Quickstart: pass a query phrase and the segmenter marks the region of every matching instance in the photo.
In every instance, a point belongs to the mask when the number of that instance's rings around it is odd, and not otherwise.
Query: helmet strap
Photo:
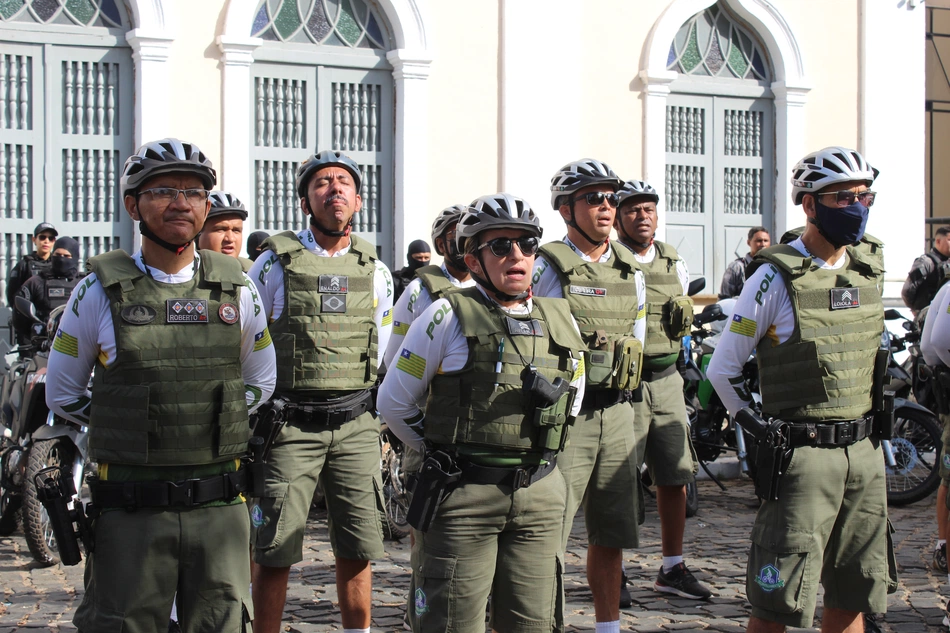
[[[517,295],[510,295],[499,290],[487,277],[483,278],[470,270],[469,273],[474,280],[480,285],[489,290],[499,301],[521,301],[525,300],[531,296],[531,290],[530,285],[527,290]],[[485,264],[482,258],[482,253],[477,251],[476,256],[483,270],[485,270]]]
[[[345,237],[350,234],[352,226],[352,216],[350,221],[342,231],[336,231],[328,229],[320,224],[317,221],[308,199],[304,198],[309,214],[309,224],[318,231],[323,234],[330,237]]]
[[[187,242],[183,244],[173,244],[166,241],[153,232],[143,220],[139,220],[139,229],[142,236],[157,244],[159,246],[177,255],[181,255],[193,242],[197,235]]]
[[[576,222],[575,215],[574,201],[573,198],[570,202],[570,220],[567,224],[572,227],[588,242],[596,247],[603,245],[607,240],[594,240],[583,231]]]

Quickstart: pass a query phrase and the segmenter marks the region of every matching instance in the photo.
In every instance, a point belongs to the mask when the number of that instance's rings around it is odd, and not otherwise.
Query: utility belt
[[[254,497],[253,479],[250,468],[242,467],[235,472],[201,478],[178,481],[153,481],[131,482],[89,481],[93,505],[99,509],[120,508],[129,511],[148,508],[191,507],[218,501],[233,501],[238,495],[246,493]]]
[[[423,463],[415,478],[410,505],[407,510],[407,520],[412,527],[423,532],[428,531],[437,514],[439,507],[459,485],[466,483],[482,485],[500,485],[511,486],[513,492],[531,485],[548,475],[556,466],[556,455],[552,454],[546,464],[540,465],[509,467],[494,467],[478,465],[464,458],[460,458],[445,450],[437,449],[426,453]]]
[[[678,371],[677,369],[676,362],[665,368],[653,370],[649,369],[643,369],[641,376],[641,382],[650,382],[671,376]]]
[[[629,392],[617,389],[587,389],[582,402],[581,411],[586,412],[604,409],[627,400],[627,395]]]
[[[852,421],[832,423],[789,423],[790,435],[790,444],[792,448],[803,446],[821,446],[846,447],[858,442],[872,435],[873,418],[869,416]]]

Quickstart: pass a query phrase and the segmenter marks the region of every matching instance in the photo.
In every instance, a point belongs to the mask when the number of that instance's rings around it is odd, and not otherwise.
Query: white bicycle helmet
[[[594,184],[607,183],[613,185],[615,190],[623,185],[623,181],[609,166],[602,162],[594,159],[583,159],[569,163],[558,170],[551,180],[550,188],[552,193],[551,200],[552,207],[556,210],[563,204],[562,198],[566,197],[580,189]]]
[[[133,195],[143,182],[154,176],[169,173],[191,173],[198,176],[206,189],[212,189],[216,183],[216,174],[211,162],[196,145],[172,137],[146,143],[138,148],[125,162],[120,179],[120,190],[123,196]]]
[[[306,188],[312,174],[322,168],[334,165],[344,168],[354,177],[356,193],[361,193],[362,174],[358,164],[352,159],[341,152],[326,150],[314,154],[301,162],[296,171],[295,184],[299,198],[306,198]]]
[[[452,226],[457,223],[463,214],[469,208],[464,205],[458,204],[443,209],[435,219],[432,226],[431,237],[433,244],[436,244],[436,239],[443,236],[448,230]]]
[[[832,146],[809,154],[800,160],[793,169],[791,178],[792,190],[792,200],[795,205],[800,205],[805,194],[814,193],[827,186],[835,183],[853,181],[865,181],[869,187],[879,174],[879,170],[872,167],[858,151],[838,146]]]
[[[505,192],[476,198],[461,216],[456,229],[456,243],[460,252],[464,252],[466,240],[488,230],[506,228],[524,229],[540,239],[543,232],[539,218],[527,202],[520,198]]]
[[[209,219],[216,216],[223,215],[236,215],[240,216],[242,220],[247,220],[248,213],[243,203],[235,196],[223,191],[213,191],[208,195],[211,202],[211,208],[207,217]]]
[[[634,180],[630,180],[623,184],[622,188],[617,192],[619,197],[618,208],[628,199],[637,196],[649,196],[655,204],[659,202],[659,196],[655,189],[649,184],[644,181]]]

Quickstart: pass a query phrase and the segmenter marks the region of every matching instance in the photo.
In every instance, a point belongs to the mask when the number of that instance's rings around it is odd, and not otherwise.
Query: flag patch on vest
[[[346,296],[332,295],[321,295],[321,313],[346,313]]]
[[[520,320],[510,317],[506,317],[507,327],[509,334],[516,336],[534,336],[538,337],[543,336],[543,331],[541,322],[537,319],[525,320]]]
[[[62,298],[66,296],[66,288],[62,287],[48,287],[48,298]]]
[[[348,291],[348,276],[342,275],[319,275],[319,293],[325,293],[346,294]]]
[[[756,330],[756,321],[737,314],[732,316],[732,322],[730,325],[730,332],[749,337],[754,337]]]
[[[426,360],[422,357],[403,347],[397,362],[396,368],[416,378],[422,380],[426,366]]]
[[[855,308],[860,306],[859,288],[832,288],[830,291],[830,306],[831,310]]]
[[[266,328],[261,332],[257,333],[255,336],[255,342],[253,350],[255,352],[260,351],[272,344],[272,340],[269,334],[269,330]]]
[[[569,286],[569,293],[579,295],[601,297],[606,296],[607,292],[606,288],[589,287],[574,285],[573,284]]]
[[[53,350],[78,359],[78,340],[76,337],[72,336],[60,329],[57,333],[53,346]]]
[[[207,300],[180,298],[182,299],[168,299],[166,302],[166,319],[168,323],[208,323],[208,309]]]
[[[156,311],[149,306],[141,305],[133,305],[122,308],[121,315],[122,319],[131,324],[136,325],[142,325],[152,322],[156,316]]]

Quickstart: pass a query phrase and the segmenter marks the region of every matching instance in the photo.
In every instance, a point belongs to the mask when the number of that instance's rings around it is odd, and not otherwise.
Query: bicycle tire
[[[891,445],[897,465],[893,468],[885,464],[885,472],[887,483],[887,505],[902,506],[917,502],[927,497],[936,490],[940,482],[939,470],[942,445],[941,428],[935,416],[909,407],[901,407],[895,411],[894,431]]]

